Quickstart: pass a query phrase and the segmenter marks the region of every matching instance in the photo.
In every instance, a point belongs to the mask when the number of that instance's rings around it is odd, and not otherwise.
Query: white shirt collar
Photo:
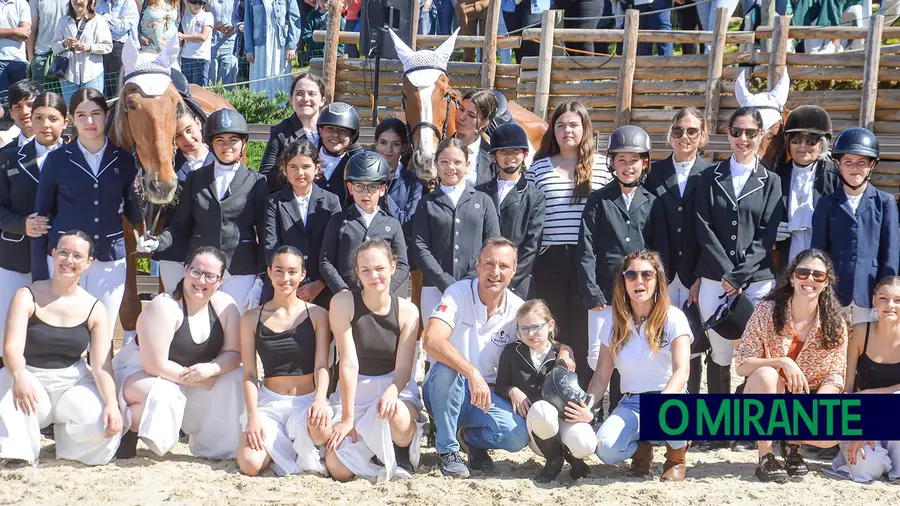
[[[366,213],[358,204],[354,203],[354,205],[362,217],[366,225],[366,227],[370,226],[371,222],[378,213],[378,207],[371,213]]]
[[[55,145],[51,146],[45,146],[39,142],[36,141],[34,142],[35,146],[36,156],[40,157],[41,156],[48,153],[53,151],[60,147],[64,143],[61,138]]]
[[[477,136],[475,140],[467,146],[468,156],[468,170],[465,179],[473,184],[475,184],[477,180],[477,168],[481,145],[482,140],[481,136]]]
[[[693,166],[696,161],[696,158],[690,160],[685,162],[678,162],[673,159],[673,164],[675,168],[677,174],[687,176],[690,170]]]
[[[467,185],[464,181],[455,186],[448,186],[441,184],[440,187],[444,192],[451,200],[455,208],[464,191]]]
[[[35,137],[31,136],[33,137],[27,137],[27,139],[21,131],[20,131],[17,137],[17,145],[20,147],[26,144]]]
[[[108,138],[104,143],[100,150],[95,153],[91,153],[81,142],[78,138],[77,143],[78,147],[86,158],[91,157],[102,158],[108,145]]]
[[[732,157],[730,159],[730,164],[731,172],[733,177],[739,177],[744,176],[750,173],[755,169],[756,165],[756,159],[749,165],[745,165],[738,162]]]
[[[216,159],[214,163],[214,168],[216,171],[227,172],[233,172],[237,171],[240,162],[236,162],[232,164],[223,164]]]
[[[497,182],[498,184],[498,201],[502,203],[505,198],[515,188],[519,181],[505,180],[498,178]]]
[[[633,191],[629,194],[625,194],[623,191],[622,196],[626,206],[626,210],[630,210],[630,206],[637,191]]]

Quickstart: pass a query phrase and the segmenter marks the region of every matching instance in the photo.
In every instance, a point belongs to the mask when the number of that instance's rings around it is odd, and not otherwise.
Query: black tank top
[[[72,366],[80,360],[83,354],[88,348],[91,338],[88,322],[91,314],[98,301],[96,299],[85,321],[75,327],[58,327],[50,325],[41,320],[36,314],[37,306],[35,301],[35,311],[28,321],[24,351],[25,362],[29,366],[45,369],[60,369]],[[34,295],[28,287],[33,299]]]
[[[314,373],[315,363],[316,337],[307,303],[306,308],[306,318],[297,326],[283,332],[273,332],[262,323],[261,318],[264,307],[260,308],[260,318],[257,325],[256,336],[256,349],[263,367],[265,379],[286,376],[300,376]]]
[[[391,295],[391,304],[389,312],[385,315],[377,315],[366,307],[360,290],[353,290],[354,304],[354,316],[351,322],[351,327],[359,365],[359,374],[367,376],[381,376],[392,372],[395,368],[397,349],[400,332],[398,301],[395,295]]]
[[[185,367],[189,367],[199,363],[208,363],[215,359],[221,351],[224,344],[224,330],[211,303],[207,303],[210,325],[210,333],[208,339],[201,343],[195,343],[192,337],[188,320],[187,309],[184,300],[181,300],[184,317],[182,325],[175,332],[169,349],[169,359]]]
[[[870,327],[870,323],[867,323],[863,352],[858,359],[857,364],[855,387],[856,391],[887,387],[900,384],[900,362],[896,363],[878,363],[869,358],[866,352],[868,343]]]

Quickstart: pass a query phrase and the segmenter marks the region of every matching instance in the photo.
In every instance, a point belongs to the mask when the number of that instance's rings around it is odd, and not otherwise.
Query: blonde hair
[[[516,322],[523,317],[530,314],[533,314],[546,322],[556,322],[549,307],[543,299],[533,299],[525,302],[518,310],[516,316]],[[556,344],[555,338],[557,331],[555,325],[548,335],[548,339],[551,343]],[[518,338],[518,331],[516,335]]]
[[[627,255],[622,263],[615,280],[614,295],[612,303],[613,321],[613,331],[610,343],[610,350],[614,358],[619,351],[623,348],[632,334],[632,326],[634,318],[630,300],[625,285],[624,273],[632,262],[636,260],[643,260],[649,262],[656,272],[656,285],[654,297],[654,304],[646,321],[645,333],[649,345],[654,355],[658,353],[662,346],[665,325],[670,303],[667,284],[667,277],[661,260],[657,252],[646,250],[640,250]]]

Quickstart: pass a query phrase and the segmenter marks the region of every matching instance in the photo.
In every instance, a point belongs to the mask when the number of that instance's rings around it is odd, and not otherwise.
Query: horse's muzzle
[[[166,205],[171,203],[175,195],[177,187],[177,177],[171,182],[166,182],[162,181],[157,178],[154,179],[144,178],[144,189],[148,202],[155,204]]]
[[[414,152],[410,160],[411,170],[414,171],[418,178],[424,181],[429,181],[437,178],[433,156],[427,154],[420,149],[415,151]]]

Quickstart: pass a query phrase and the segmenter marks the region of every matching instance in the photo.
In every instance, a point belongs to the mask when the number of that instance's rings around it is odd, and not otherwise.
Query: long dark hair
[[[834,291],[837,281],[832,261],[826,253],[817,249],[807,249],[798,254],[786,270],[779,277],[774,288],[763,300],[773,302],[773,321],[776,333],[781,334],[787,323],[787,314],[794,291],[791,280],[795,271],[800,263],[808,259],[817,259],[825,263],[827,275],[827,284],[819,295],[818,302],[818,313],[825,349],[833,349],[841,343],[841,337],[847,324],[842,312],[842,308]]]
[[[76,91],[71,98],[69,109],[74,117],[75,110],[84,102],[89,101],[94,103],[106,113],[109,113],[109,107],[103,94],[97,90],[92,88],[84,88]]]
[[[549,122],[549,127],[542,139],[540,147],[534,157],[535,160],[553,156],[560,153],[560,148],[555,136],[555,124],[563,114],[570,112],[576,113],[581,119],[583,130],[583,137],[579,147],[579,161],[576,167],[574,183],[573,201],[579,201],[588,196],[591,191],[591,181],[593,173],[594,159],[594,138],[591,119],[589,113],[584,105],[577,101],[569,101],[561,104],[554,110]]]
[[[86,233],[80,230],[70,230],[60,235],[57,244],[62,238],[70,236],[83,240],[88,243],[89,247],[88,256],[93,258],[94,248],[94,244],[90,236]]]
[[[209,254],[214,256],[221,264],[219,275],[221,276],[225,275],[227,260],[223,252],[218,248],[211,246],[201,246],[194,251],[184,264],[186,267],[190,266],[195,258],[203,254]],[[172,298],[177,301],[183,300],[184,296],[184,279],[182,278],[178,283],[172,293]]]

